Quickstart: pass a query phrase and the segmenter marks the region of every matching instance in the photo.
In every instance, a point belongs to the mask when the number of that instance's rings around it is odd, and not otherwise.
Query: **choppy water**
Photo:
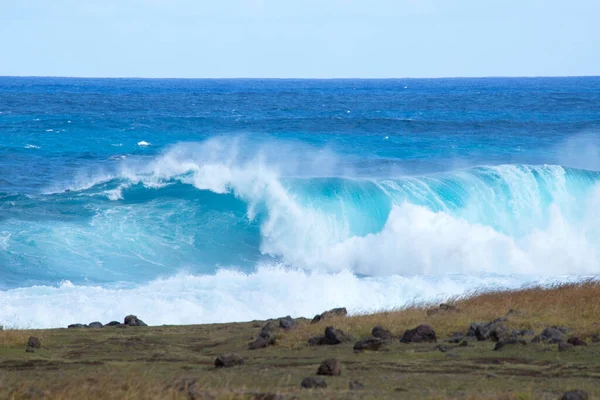
[[[348,306],[353,312],[401,306],[411,301],[449,296],[484,287],[512,286],[600,273],[600,78],[404,80],[363,81],[197,80],[97,80],[41,78],[0,78],[0,323],[23,327],[50,327],[90,320],[112,320],[134,311],[150,324],[211,322],[265,318],[286,314],[310,315],[334,306]]]

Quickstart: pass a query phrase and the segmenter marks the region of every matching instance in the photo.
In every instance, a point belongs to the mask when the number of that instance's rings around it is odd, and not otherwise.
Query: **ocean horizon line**
[[[0,79],[11,78],[36,79],[75,79],[98,80],[193,80],[217,81],[219,80],[236,81],[249,81],[253,80],[260,81],[385,81],[408,80],[474,80],[497,79],[562,79],[585,78],[600,78],[600,74],[596,75],[496,75],[474,76],[450,76],[428,77],[382,77],[378,78],[374,77],[322,77],[318,78],[304,77],[196,77],[154,77],[132,76],[78,76],[56,75],[9,75],[0,74]]]

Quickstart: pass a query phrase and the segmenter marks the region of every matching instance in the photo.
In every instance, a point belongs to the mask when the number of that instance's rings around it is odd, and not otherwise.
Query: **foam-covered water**
[[[596,275],[600,270],[600,216],[600,177],[595,133],[600,126],[600,80],[596,78],[524,80],[413,80],[407,93],[401,81],[136,81],[0,78],[0,322],[8,326],[51,327],[92,320],[113,320],[133,311],[152,324],[216,322],[258,319],[287,314],[309,316],[330,307],[345,306],[354,312],[394,308],[411,302],[445,298],[484,288],[509,287]]]

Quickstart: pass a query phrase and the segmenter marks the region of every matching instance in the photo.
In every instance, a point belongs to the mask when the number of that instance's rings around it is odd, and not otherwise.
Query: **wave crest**
[[[516,165],[485,166],[425,176],[373,177],[348,177],[349,170],[329,155],[307,160],[309,156],[297,150],[293,157],[288,151],[241,152],[239,145],[212,139],[204,144],[179,144],[158,157],[123,161],[119,170],[79,184],[71,191],[50,195],[72,199],[107,197],[110,201],[95,203],[96,210],[90,227],[78,230],[77,238],[69,238],[66,227],[49,226],[35,233],[55,238],[54,246],[69,241],[65,248],[72,251],[74,243],[91,243],[90,248],[76,249],[87,256],[73,259],[73,266],[90,265],[86,277],[95,275],[90,269],[100,265],[116,274],[145,265],[148,279],[155,278],[160,270],[168,274],[181,268],[191,268],[193,272],[213,273],[219,265],[236,265],[250,272],[262,256],[294,268],[335,272],[348,270],[370,276],[463,273],[542,274],[597,273],[600,265],[598,235],[600,224],[595,212],[600,202],[600,173],[551,165],[536,166]],[[4,247],[20,237],[12,235]]]

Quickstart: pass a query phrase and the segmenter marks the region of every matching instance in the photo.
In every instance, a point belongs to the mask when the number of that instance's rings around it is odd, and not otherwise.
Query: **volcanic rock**
[[[371,335],[376,338],[378,338],[382,340],[385,340],[390,341],[394,339],[392,333],[381,326],[375,326],[372,331]]]
[[[437,338],[436,334],[434,330],[431,326],[427,325],[421,325],[413,329],[406,331],[400,340],[401,343],[419,343],[424,342],[433,343],[437,342]]]
[[[235,366],[244,364],[244,360],[241,356],[236,353],[225,354],[220,356],[216,358],[215,363],[215,368],[229,368]]]
[[[131,326],[148,326],[140,319],[138,319],[138,317],[134,315],[129,315],[125,317],[124,321],[124,325]]]
[[[378,351],[385,342],[380,338],[371,336],[372,337],[367,337],[360,340],[355,344],[353,348],[355,352],[361,352],[365,350]]]
[[[303,379],[301,383],[301,388],[307,389],[322,388],[327,388],[327,384],[325,380],[323,378],[319,377],[308,377]]]
[[[325,329],[325,336],[326,344],[335,345],[350,342],[352,341],[352,337],[341,330],[330,326]]]
[[[341,376],[341,364],[338,360],[334,359],[328,359],[323,361],[319,367],[316,375],[335,376]]]
[[[31,347],[37,349],[37,348],[41,348],[41,343],[40,339],[34,336],[30,336],[28,339],[27,344],[28,347]]]
[[[560,400],[588,400],[589,398],[588,393],[582,390],[575,390],[573,391],[569,391],[564,393]]]
[[[321,314],[315,316],[311,322],[311,324],[317,323],[325,320],[330,319],[333,317],[345,317],[347,314],[347,309],[345,308],[334,308],[334,309],[324,312]]]

